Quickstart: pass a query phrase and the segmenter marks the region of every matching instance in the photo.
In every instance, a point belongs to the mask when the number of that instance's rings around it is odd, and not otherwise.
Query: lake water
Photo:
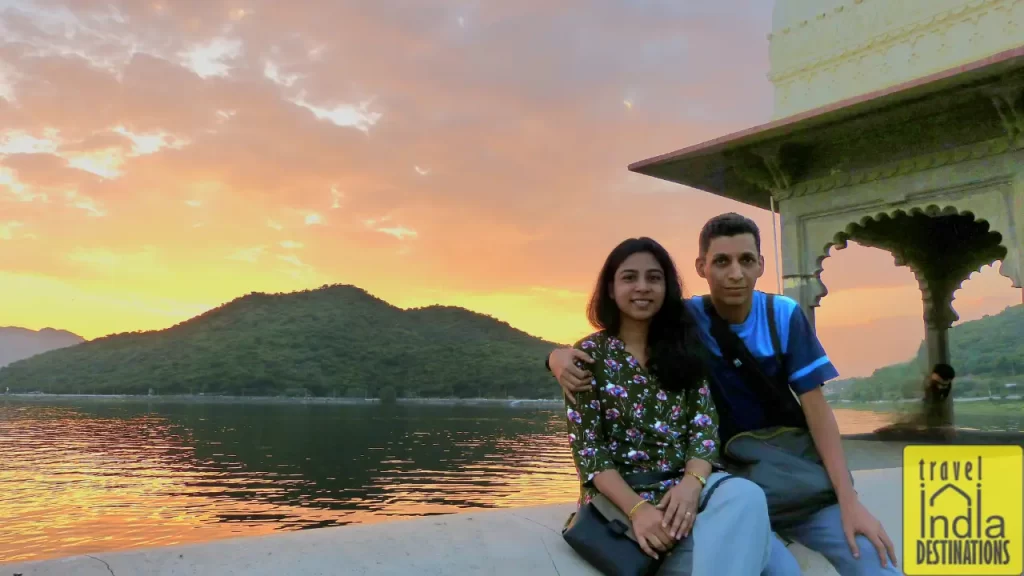
[[[516,507],[573,501],[577,493],[576,478],[567,446],[561,409],[463,406],[405,406],[172,402],[81,400],[52,402],[0,399],[0,562],[212,540],[221,538],[448,513],[471,509]],[[836,410],[844,433],[867,432],[888,423],[889,415]],[[870,449],[850,449],[852,468],[880,467],[876,442]]]

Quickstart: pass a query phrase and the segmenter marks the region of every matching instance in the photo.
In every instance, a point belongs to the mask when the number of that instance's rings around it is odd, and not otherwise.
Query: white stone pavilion
[[[821,282],[822,263],[832,247],[844,248],[849,240],[892,252],[896,263],[912,269],[922,290],[929,363],[949,361],[947,330],[958,317],[951,306],[953,293],[975,270],[1001,260],[1000,273],[1024,288],[1024,0],[776,0],[770,44],[771,79],[775,98],[775,119],[769,123],[630,165],[629,169],[777,212],[780,216],[784,294],[797,300],[811,320],[828,288]]]

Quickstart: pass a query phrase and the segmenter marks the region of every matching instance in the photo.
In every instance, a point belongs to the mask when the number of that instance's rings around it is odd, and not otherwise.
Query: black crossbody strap
[[[806,426],[806,418],[801,408],[798,400],[791,401],[788,397],[793,395],[789,386],[789,366],[782,348],[774,308],[775,294],[766,294],[766,310],[772,345],[778,368],[776,380],[781,390],[786,391],[786,405],[789,406],[797,423]]]
[[[769,378],[761,369],[759,363],[740,338],[717,313],[712,304],[709,296],[704,296],[703,301],[705,311],[711,322],[710,333],[719,345],[724,361],[732,365],[742,373],[763,406],[774,406],[780,411],[781,419],[786,425],[806,427],[806,420],[796,400],[788,389],[788,379],[782,358],[781,347],[775,323],[773,302],[769,299],[768,310],[768,320],[773,342],[774,353],[779,363],[779,378]]]
[[[716,341],[722,354],[723,360],[746,375],[751,386],[765,404],[774,404],[776,400],[775,396],[771,394],[771,390],[775,388],[775,384],[762,372],[758,363],[741,339],[720,316],[715,309],[709,296],[703,296],[703,302],[705,311],[710,320],[710,331],[712,336]]]
[[[767,299],[766,304],[767,319],[773,348],[773,352],[780,370],[780,381],[788,383],[788,371],[786,368],[778,329],[775,315],[774,306],[775,294],[766,294]]]
[[[698,509],[698,514],[703,512],[712,496],[721,484],[737,476],[727,475],[716,481],[711,487],[707,489],[703,497],[700,502]]]

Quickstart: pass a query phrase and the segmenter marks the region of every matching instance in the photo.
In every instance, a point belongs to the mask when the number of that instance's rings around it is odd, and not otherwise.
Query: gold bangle
[[[646,499],[642,499],[636,504],[635,504],[628,514],[628,520],[632,520],[635,513],[643,504],[647,503]]]
[[[694,472],[690,471],[686,471],[686,475],[689,475],[694,477],[700,482],[702,486],[706,486],[706,478]]]

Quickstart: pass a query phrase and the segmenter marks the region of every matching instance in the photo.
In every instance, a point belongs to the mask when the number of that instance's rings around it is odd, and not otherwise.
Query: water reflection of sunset
[[[839,408],[833,410],[842,434],[855,434],[868,433],[893,423],[896,415],[893,413],[877,412],[843,409]]]
[[[577,484],[559,412],[497,409],[402,409],[392,412],[353,407],[163,405],[138,402],[58,407],[15,403],[0,404],[0,513],[0,561],[28,560],[120,549],[171,545],[334,525],[374,523],[398,518],[453,513],[469,509],[502,508],[569,502],[576,498]],[[867,432],[889,422],[886,415],[836,410],[843,432]]]

